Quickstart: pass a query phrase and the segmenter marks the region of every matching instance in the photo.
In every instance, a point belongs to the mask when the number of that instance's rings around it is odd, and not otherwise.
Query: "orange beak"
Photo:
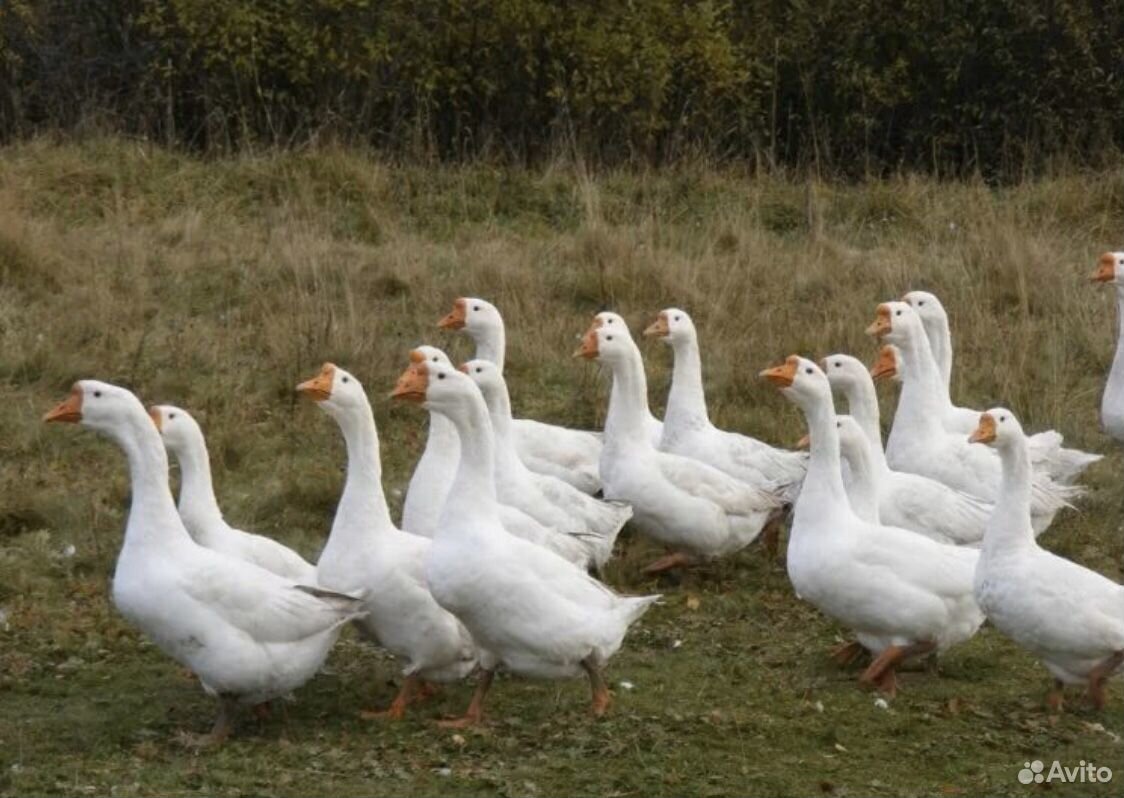
[[[890,307],[884,303],[877,306],[876,319],[866,330],[867,334],[880,338],[892,331]]]
[[[332,363],[325,363],[317,376],[298,385],[295,390],[316,402],[325,401],[331,398],[334,375],[336,368]]]
[[[767,380],[775,386],[779,388],[789,388],[794,382],[798,368],[799,360],[798,356],[794,355],[790,355],[783,365],[764,370],[759,375]]]
[[[429,379],[426,367],[421,363],[415,363],[404,371],[397,381],[395,388],[390,395],[392,399],[399,399],[418,404],[424,403],[426,399]]]
[[[800,439],[796,444],[796,450],[806,450],[810,448],[810,435],[806,434],[800,438]]]
[[[977,427],[972,433],[969,438],[969,443],[989,443],[994,441],[997,435],[995,419],[988,413],[982,413]]]
[[[148,413],[158,431],[162,431],[162,416],[159,410],[156,406],[148,407]]]
[[[574,358],[594,359],[598,358],[599,354],[598,338],[596,332],[599,324],[595,323],[587,331],[582,338],[581,345],[573,354]]]
[[[453,310],[448,314],[438,321],[438,327],[442,329],[457,330],[464,328],[466,321],[466,300],[463,298],[457,298],[454,303]]]
[[[654,322],[644,330],[644,335],[649,336],[668,337],[670,333],[666,312],[660,312],[655,322]]]
[[[79,423],[82,419],[82,411],[83,395],[81,389],[76,385],[72,387],[69,397],[44,415],[42,420],[47,423],[57,422],[62,423]]]
[[[1099,257],[1096,271],[1090,278],[1092,282],[1106,283],[1115,281],[1115,259],[1112,253],[1106,252]]]
[[[871,377],[876,381],[892,378],[897,375],[897,363],[894,351],[890,346],[884,346],[880,349],[878,357],[870,369]]]
[[[412,364],[424,363],[426,359],[425,354],[418,349],[410,350],[409,359]]]

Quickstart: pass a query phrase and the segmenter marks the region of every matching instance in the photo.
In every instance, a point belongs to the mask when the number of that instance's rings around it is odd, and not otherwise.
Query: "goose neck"
[[[476,331],[473,335],[476,345],[475,358],[485,360],[496,365],[502,373],[505,365],[506,347],[504,327],[490,325],[481,330]]]
[[[674,359],[672,379],[664,422],[674,427],[691,424],[709,424],[702,373],[701,358],[697,338],[691,336],[680,339],[674,339],[672,344]]]
[[[826,505],[832,508],[848,507],[848,501],[842,480],[840,442],[836,426],[833,402],[829,394],[803,406],[809,428],[810,452],[808,468],[798,505],[807,499],[822,506]]]
[[[945,393],[941,390],[938,373],[927,338],[924,334],[908,334],[898,346],[901,356],[901,393],[894,421],[895,428],[902,422],[919,433],[934,434],[940,432],[940,422],[945,406],[941,400]]]
[[[647,383],[639,350],[634,345],[628,356],[615,358],[609,363],[612,373],[612,386],[604,433],[607,444],[618,447],[636,446],[652,448],[645,426],[650,414],[647,402]]]
[[[124,548],[155,544],[163,546],[190,543],[190,538],[177,513],[168,480],[169,465],[166,451],[159,433],[146,414],[142,410],[136,418],[131,417],[123,424],[112,429],[109,434],[125,453],[127,459],[131,486],[131,502],[125,536]]]
[[[880,413],[876,391],[873,381],[869,378],[865,380],[857,380],[847,386],[844,394],[848,402],[848,410],[862,431],[868,442],[872,468],[879,474],[885,474],[888,470],[881,434],[880,421]]]
[[[491,386],[485,394],[485,398],[495,443],[494,455],[497,469],[497,479],[502,475],[512,477],[527,475],[527,468],[519,457],[515,443],[509,395],[505,386]]]
[[[377,534],[393,527],[381,482],[380,446],[376,427],[370,405],[365,403],[361,406],[334,412],[334,416],[341,429],[347,449],[347,468],[345,482],[325,553],[339,545],[351,552],[370,540],[371,531]]]
[[[483,397],[476,393],[461,405],[450,411],[447,416],[455,426],[460,442],[460,455],[457,470],[447,498],[443,514],[453,511],[463,515],[476,508],[494,513],[496,505],[494,435]],[[440,524],[436,535],[440,535],[446,524]]]
[[[1035,545],[1035,541],[1030,520],[1031,506],[1031,464],[1025,439],[997,447],[1001,463],[1001,475],[1000,488],[996,503],[988,522],[983,545],[985,556],[992,556],[1004,552]]]
[[[202,543],[211,531],[223,524],[223,517],[214,492],[209,456],[205,441],[200,439],[173,450],[180,469],[180,491],[178,507],[181,517],[192,536]]]

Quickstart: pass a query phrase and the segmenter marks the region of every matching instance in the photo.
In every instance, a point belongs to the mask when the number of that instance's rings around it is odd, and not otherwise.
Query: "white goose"
[[[392,522],[382,486],[379,438],[371,407],[361,384],[353,375],[327,362],[317,376],[297,386],[297,391],[312,400],[338,423],[347,447],[346,480],[327,542],[317,564],[318,583],[342,592],[363,592],[366,615],[359,623],[361,630],[401,661],[405,678],[398,694],[386,711],[364,713],[365,717],[383,716],[396,720],[403,717],[408,706],[427,692],[427,682],[448,682],[465,678],[477,664],[476,651],[470,635],[456,618],[436,603],[425,582],[424,563],[432,541],[400,530]]]
[[[878,305],[876,320],[866,331],[895,345],[898,349],[902,390],[885,450],[888,463],[894,469],[923,475],[993,503],[998,497],[1001,465],[997,457],[985,448],[970,446],[963,436],[947,432],[940,420],[939,375],[922,323],[911,307],[905,302],[889,302]],[[1068,500],[1083,495],[1081,488],[1059,485],[1041,472],[1035,474],[1031,511],[1042,519],[1035,524],[1048,525],[1059,510],[1068,505]]]
[[[561,479],[586,493],[593,494],[600,490],[598,467],[601,446],[600,435],[589,431],[575,430],[527,419],[515,419],[513,424],[516,448],[522,461],[531,470]],[[487,360],[496,364],[502,373],[505,365],[506,346],[504,322],[497,308],[483,299],[462,297],[455,300],[452,311],[437,323],[441,329],[462,330],[472,337],[476,345],[475,359]]]
[[[856,421],[849,415],[836,415],[835,423],[840,445],[842,471],[842,475],[847,498],[855,515],[864,521],[875,524],[882,524],[879,508],[879,499],[873,460],[870,446]],[[797,444],[797,449],[808,449],[810,444],[810,436],[806,434]]]
[[[792,355],[781,365],[761,373],[804,412],[808,422],[811,453],[807,474],[795,506],[787,553],[787,571],[797,594],[854,631],[861,644],[877,655],[860,679],[892,695],[896,689],[895,669],[904,659],[946,649],[971,638],[985,620],[972,595],[972,576],[979,553],[971,549],[944,545],[906,530],[862,521],[851,508],[842,482],[839,440],[830,386],[825,375],[814,362]]]
[[[681,309],[669,308],[660,312],[655,322],[645,330],[645,335],[657,336],[670,345],[674,354],[672,381],[665,412],[660,450],[702,461],[740,480],[775,494],[786,504],[794,501],[806,468],[807,455],[773,447],[746,435],[720,430],[711,423],[706,404],[697,331],[691,317]]]
[[[888,525],[901,527],[940,541],[964,545],[978,544],[982,539],[992,507],[990,503],[923,475],[889,469],[882,445],[878,402],[872,377],[863,364],[854,357],[843,354],[834,354],[823,359],[820,363],[832,387],[846,398],[850,414],[868,444],[873,479],[876,487],[881,520]],[[886,374],[887,363],[893,364],[893,352],[885,346],[874,369],[878,374]]]
[[[181,479],[178,510],[185,527],[198,544],[253,563],[280,576],[310,585],[316,584],[316,568],[290,548],[270,538],[233,528],[225,520],[215,497],[207,448],[203,432],[195,419],[183,408],[167,405],[157,405],[149,408],[149,413],[167,449],[179,464]]]
[[[519,508],[548,528],[575,538],[588,549],[591,565],[601,569],[611,556],[614,543],[622,527],[632,516],[632,509],[627,503],[600,501],[556,478],[529,470],[521,461],[514,445],[510,402],[505,381],[497,366],[488,360],[471,360],[459,367],[478,386],[487,404],[495,438],[495,454],[497,497],[500,502]]]
[[[519,674],[547,679],[586,675],[591,683],[593,714],[602,715],[612,700],[601,669],[619,648],[628,629],[658,597],[621,597],[554,552],[507,534],[500,520],[495,486],[494,437],[484,399],[469,377],[444,365],[427,361],[413,364],[399,379],[392,396],[446,415],[455,424],[460,438],[460,462],[426,562],[426,580],[435,599],[464,623],[481,649],[482,674],[466,715],[445,725],[466,726],[482,721],[484,701],[498,667],[503,666]]]
[[[429,538],[434,536],[438,519],[459,460],[459,439],[451,422],[441,414],[429,413],[426,445],[410,479],[404,501],[401,520],[401,528],[406,531]],[[451,362],[443,351],[435,347],[423,345],[417,347],[410,352],[410,362],[423,362],[427,360],[451,367]]]
[[[207,742],[219,743],[230,734],[233,711],[238,704],[261,704],[301,686],[320,669],[343,624],[362,615],[360,599],[288,580],[253,564],[196,544],[188,533],[177,512],[169,486],[167,456],[158,431],[138,398],[124,388],[92,380],[76,382],[68,399],[45,415],[44,422],[80,423],[112,439],[126,454],[131,480],[131,501],[125,534],[112,582],[113,602],[124,617],[144,632],[161,650],[197,675],[205,691],[219,700],[219,713]]]
[[[943,408],[942,421],[947,431],[964,434],[975,428],[979,415],[978,410],[955,406],[950,397],[951,374],[953,353],[948,315],[938,298],[930,292],[910,291],[901,300],[911,306],[922,321],[939,373],[939,401]],[[1063,447],[1063,436],[1053,429],[1032,435],[1028,439],[1032,462],[1036,471],[1042,471],[1061,484],[1071,484],[1089,466],[1100,460],[1103,456]]]
[[[656,450],[645,423],[647,402],[646,378],[640,353],[622,319],[615,314],[599,313],[584,336],[577,356],[598,360],[612,371],[613,378],[600,467],[605,497],[631,503],[636,526],[644,533],[676,550],[647,567],[650,573],[688,564],[698,557],[717,557],[739,550],[757,538],[765,524],[781,506],[779,498],[736,479],[700,461]]]
[[[1124,661],[1124,587],[1095,572],[1038,547],[1030,523],[1031,470],[1027,440],[1016,417],[1010,411],[1000,407],[983,413],[970,440],[990,445],[998,451],[1004,468],[999,499],[987,530],[975,578],[975,596],[995,627],[1040,659],[1056,680],[1047,702],[1052,708],[1061,710],[1064,684],[1085,683],[1093,706],[1101,709],[1106,701],[1105,686],[1108,679],[1119,672]]]
[[[1124,442],[1124,252],[1107,252],[1102,254],[1098,260],[1097,270],[1091,278],[1094,282],[1111,284],[1115,287],[1117,311],[1116,329],[1117,335],[1117,344],[1101,401],[1101,421],[1104,431],[1117,441]]]

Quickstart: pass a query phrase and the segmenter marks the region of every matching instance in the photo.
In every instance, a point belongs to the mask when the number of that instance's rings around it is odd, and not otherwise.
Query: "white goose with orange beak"
[[[781,365],[760,373],[803,411],[807,420],[810,449],[809,467],[794,509],[786,560],[788,573],[797,595],[852,630],[862,644],[876,656],[859,680],[892,696],[896,690],[895,668],[906,659],[946,650],[972,637],[985,620],[972,595],[972,579],[979,553],[971,549],[946,545],[906,530],[863,520],[853,510],[842,481],[839,439],[830,383],[820,368],[812,361],[792,355]]]
[[[526,467],[538,473],[549,475],[567,482],[587,494],[596,494],[600,489],[598,467],[601,445],[599,433],[573,429],[528,419],[512,419],[516,450]],[[455,300],[452,310],[437,323],[441,329],[464,332],[472,338],[476,345],[475,359],[487,360],[497,365],[502,374],[505,366],[506,342],[504,321],[495,305],[482,299],[462,297]]]
[[[975,576],[975,596],[995,627],[1040,659],[1055,679],[1047,700],[1052,709],[1061,710],[1065,685],[1085,684],[1091,704],[1098,709],[1106,705],[1106,682],[1124,667],[1124,587],[1093,571],[1039,547],[1030,524],[1031,468],[1027,440],[1015,415],[1005,408],[994,408],[982,414],[970,440],[990,446],[999,453],[1003,474],[999,499],[988,526]]]
[[[470,634],[456,618],[438,604],[427,587],[424,566],[432,541],[397,529],[392,522],[381,483],[380,446],[372,410],[362,386],[354,376],[331,363],[325,363],[318,375],[296,387],[298,392],[312,400],[338,424],[348,447],[346,480],[327,542],[317,564],[318,583],[336,590],[363,593],[366,617],[359,621],[359,628],[402,662],[404,681],[388,710],[362,713],[367,718],[383,716],[396,720],[404,716],[408,706],[426,694],[428,682],[450,682],[466,677],[477,665],[477,653]]]
[[[899,372],[902,379],[902,389],[885,451],[888,464],[893,469],[924,475],[993,504],[997,500],[1002,466],[994,453],[982,447],[970,446],[963,435],[949,433],[942,423],[942,406],[940,401],[939,374],[922,322],[913,309],[905,302],[889,302],[878,305],[875,319],[866,332],[895,345],[900,353]],[[1085,492],[1080,487],[1059,484],[1043,473],[1036,471],[1033,482],[1032,511],[1038,518],[1036,525],[1048,526],[1058,511]]]
[[[252,563],[197,544],[188,533],[177,512],[169,485],[167,456],[157,428],[136,395],[120,387],[92,380],[76,382],[68,399],[44,416],[44,421],[82,424],[112,439],[126,454],[131,482],[131,498],[124,540],[112,579],[113,603],[125,618],[147,635],[161,650],[197,675],[205,691],[219,701],[219,713],[207,742],[222,743],[232,730],[233,712],[240,705],[256,705],[284,695],[306,683],[320,669],[343,624],[363,615],[361,599],[283,578]]]
[[[642,357],[621,316],[611,313],[599,313],[584,336],[577,356],[597,360],[612,372],[612,385],[600,469],[605,498],[629,503],[633,509],[633,522],[641,532],[674,550],[648,567],[647,571],[653,573],[688,564],[700,558],[712,558],[730,554],[754,541],[783,504],[774,493],[758,489],[698,460],[656,450],[647,425],[647,389]]]
[[[921,319],[940,374],[938,399],[942,407],[942,422],[949,433],[964,434],[974,430],[980,411],[953,405],[950,395],[953,350],[948,315],[939,299],[930,292],[912,291],[903,296],[902,301],[910,305]],[[1102,459],[1102,455],[1092,454],[1063,446],[1064,437],[1056,430],[1047,430],[1027,437],[1033,467],[1061,484],[1072,484],[1087,467]]]
[[[464,623],[480,648],[482,673],[466,715],[443,725],[456,727],[478,724],[483,720],[485,699],[497,669],[503,667],[522,675],[543,678],[588,677],[591,686],[593,715],[602,715],[612,699],[601,671],[620,647],[629,628],[659,596],[622,597],[588,575],[584,570],[547,549],[511,535],[504,529],[496,496],[494,438],[487,407],[479,389],[466,374],[439,363],[424,361],[412,364],[400,378],[391,396],[446,415],[458,430],[460,459],[426,562],[426,580],[435,599]]]
[[[170,405],[155,405],[148,409],[167,450],[177,461],[181,473],[178,510],[183,523],[196,542],[203,546],[255,564],[280,576],[306,584],[316,584],[316,568],[293,550],[273,539],[231,527],[225,520],[215,496],[206,441],[198,423],[186,410]]]
[[[659,448],[663,451],[702,461],[742,481],[775,495],[788,505],[796,499],[806,466],[806,454],[776,448],[746,435],[717,429],[710,419],[706,402],[698,337],[694,323],[686,312],[676,308],[661,310],[656,320],[645,330],[645,336],[654,336],[667,343],[673,349],[673,371]]]
[[[1124,442],[1124,252],[1106,252],[1100,256],[1096,270],[1091,279],[1095,282],[1112,285],[1115,287],[1117,344],[1101,401],[1101,421],[1104,431],[1117,441]]]

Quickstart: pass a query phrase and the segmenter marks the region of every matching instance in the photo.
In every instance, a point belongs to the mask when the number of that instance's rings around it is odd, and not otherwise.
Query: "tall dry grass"
[[[361,153],[333,150],[201,160],[119,139],[76,144],[32,143],[0,151],[0,423],[0,537],[35,533],[73,542],[103,564],[117,548],[127,483],[116,452],[88,434],[44,428],[38,417],[76,378],[95,377],[128,385],[146,401],[178,403],[197,414],[209,436],[220,499],[233,522],[279,535],[313,556],[326,532],[339,487],[342,450],[330,420],[296,401],[292,388],[330,359],[359,375],[373,398],[393,501],[424,441],[424,417],[384,399],[413,345],[430,341],[466,358],[467,342],[438,332],[434,324],[458,294],[488,297],[504,311],[509,331],[509,379],[519,413],[575,425],[598,426],[606,395],[595,368],[569,357],[592,312],[613,307],[638,328],[669,304],[689,310],[701,331],[712,415],[719,424],[784,444],[801,434],[800,417],[755,377],[760,368],[791,352],[873,354],[863,331],[877,302],[918,287],[936,291],[951,311],[956,347],[955,395],[972,406],[1011,405],[1031,427],[1057,427],[1083,448],[1107,448],[1095,425],[1098,396],[1113,342],[1109,297],[1084,280],[1096,253],[1118,244],[1124,213],[1124,173],[1062,176],[1003,190],[909,178],[856,186],[804,184],[688,165],[669,172],[590,174],[569,163],[534,173],[478,167],[421,168],[386,164]],[[662,405],[671,357],[661,346],[645,342],[653,405]],[[0,594],[22,589],[19,575]]]

